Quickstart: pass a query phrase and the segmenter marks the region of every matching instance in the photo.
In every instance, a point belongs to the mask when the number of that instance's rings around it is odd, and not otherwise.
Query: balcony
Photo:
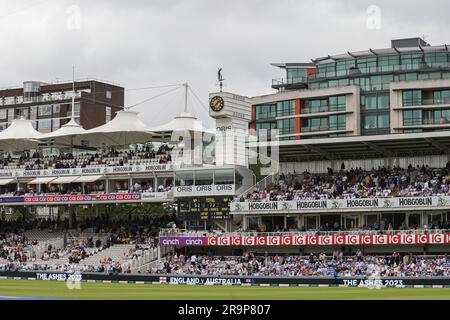
[[[414,64],[396,65],[386,66],[360,67],[354,67],[350,69],[344,70],[323,72],[319,72],[315,74],[309,76],[308,80],[312,80],[319,79],[335,77],[343,77],[351,75],[357,75],[377,73],[389,73],[399,71],[406,71],[428,69],[433,69],[438,70],[450,67],[448,63],[433,63],[429,64]]]
[[[306,85],[308,78],[306,77],[292,77],[288,78],[282,78],[272,79],[272,88],[277,89],[284,87],[295,88],[302,88],[306,87]]]
[[[309,107],[307,106],[301,109],[302,112],[300,113],[305,114],[323,113],[328,112],[339,112],[346,111],[345,105],[343,106],[331,105],[333,106],[327,105],[323,106],[317,107]]]

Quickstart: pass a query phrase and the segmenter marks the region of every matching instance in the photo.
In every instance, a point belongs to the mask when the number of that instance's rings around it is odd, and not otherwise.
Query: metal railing
[[[224,232],[218,231],[199,231],[180,229],[160,229],[159,236],[187,236],[192,237],[215,236],[288,236],[311,235],[371,235],[386,234],[390,235],[405,234],[446,234],[450,233],[450,229],[420,229],[398,230],[359,230],[337,231],[322,231],[318,230],[298,231],[274,232],[259,232],[255,230],[247,231]]]

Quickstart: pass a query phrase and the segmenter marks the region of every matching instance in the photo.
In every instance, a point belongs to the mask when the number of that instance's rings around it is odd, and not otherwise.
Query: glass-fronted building
[[[447,45],[431,46],[420,38],[392,40],[390,48],[377,49],[326,56],[314,59],[309,63],[290,63],[272,64],[285,70],[286,78],[272,80],[272,88],[277,89],[278,93],[252,98],[253,117],[249,126],[259,132],[263,129],[278,129],[280,140],[342,137],[343,136],[363,136],[402,133],[425,132],[446,130],[450,129],[450,54]]]

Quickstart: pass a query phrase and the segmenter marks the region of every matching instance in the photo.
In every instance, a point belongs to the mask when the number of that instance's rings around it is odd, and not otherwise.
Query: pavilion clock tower
[[[216,144],[215,149],[216,165],[237,165],[248,166],[248,163],[245,148],[245,143],[248,136],[248,129],[251,118],[251,102],[250,98],[227,92],[219,92],[217,93],[210,93],[209,98],[209,115],[216,120]]]

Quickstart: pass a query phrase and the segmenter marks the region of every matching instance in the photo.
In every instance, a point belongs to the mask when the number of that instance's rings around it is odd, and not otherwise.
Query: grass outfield
[[[65,282],[54,281],[24,280],[0,280],[0,298],[18,297],[37,298],[77,299],[135,299],[142,299],[151,300],[155,299],[172,300],[194,300],[198,299],[215,300],[235,300],[242,299],[273,300],[277,299],[288,300],[308,300],[349,299],[353,300],[382,299],[450,299],[450,288],[387,288],[377,289],[334,287],[263,287],[253,286],[249,287],[233,286],[176,285],[127,284],[111,283],[95,283],[81,282],[81,289],[68,289]]]

